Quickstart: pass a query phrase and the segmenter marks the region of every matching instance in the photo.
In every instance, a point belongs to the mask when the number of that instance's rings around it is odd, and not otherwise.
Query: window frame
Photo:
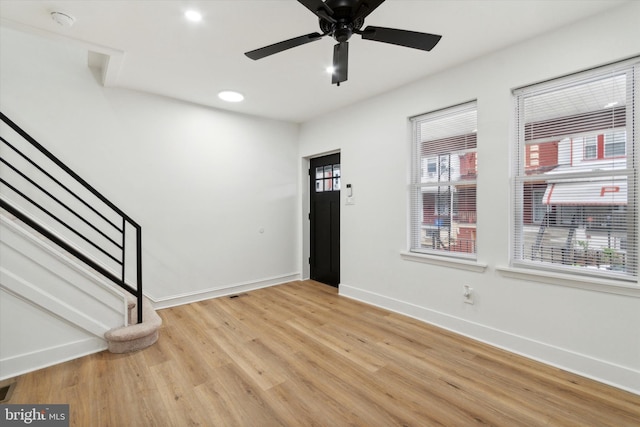
[[[409,202],[410,215],[408,252],[403,254],[404,259],[426,261],[431,262],[442,257],[448,258],[447,263],[454,265],[458,262],[476,265],[477,253],[476,237],[477,233],[477,159],[477,100],[463,103],[410,118],[412,131],[411,146],[411,174]],[[424,144],[428,141],[418,141],[420,133],[419,128],[424,122],[455,118],[457,114],[471,114],[473,118],[473,126],[468,128],[466,132],[447,134],[432,141],[439,147],[432,153],[424,153]],[[456,216],[460,207],[453,186],[464,188],[474,187],[473,198],[465,197],[465,206],[472,206],[472,211],[465,210],[465,218],[473,218],[474,223],[462,223],[462,229],[473,228],[472,242],[467,242],[460,234],[461,219]],[[447,243],[427,248],[421,243],[424,239],[423,229],[429,226],[424,223],[425,208],[430,210],[435,220],[433,227],[437,229],[425,231],[429,237],[429,231],[440,240],[442,230],[447,229],[446,236],[442,238]],[[423,188],[435,189],[433,206],[425,205]],[[441,188],[450,195],[450,202],[446,209],[440,204]],[[446,148],[449,143],[449,151],[440,151],[440,144]],[[436,171],[429,173],[429,166],[435,166]],[[463,138],[465,142],[461,145],[457,138]],[[448,216],[448,220],[442,218],[443,212]],[[443,173],[448,175],[446,179],[441,179]],[[473,153],[473,157],[468,157],[468,153]],[[470,134],[474,137],[466,139]],[[463,169],[466,175],[462,177]],[[470,142],[472,148],[467,147]],[[454,141],[445,142],[450,139]]]
[[[618,139],[617,134],[623,133],[616,129],[614,129],[603,135],[603,158],[607,159],[612,158],[621,157],[625,157],[627,152],[626,143],[621,145]],[[607,148],[613,146],[614,152],[608,155]],[[624,153],[621,154],[617,153],[619,146],[622,146]],[[613,137],[613,140],[610,138]]]
[[[570,280],[582,281],[589,277],[594,281],[604,280],[610,283],[621,281],[639,283],[638,252],[640,246],[638,228],[639,203],[637,195],[635,200],[630,200],[635,188],[638,188],[639,156],[634,148],[638,143],[638,122],[640,106],[639,86],[640,62],[638,58],[630,60],[523,87],[513,90],[515,131],[511,145],[513,150],[512,163],[512,205],[510,247],[510,268],[522,275],[529,269],[534,275],[565,276]],[[619,154],[619,149],[605,155],[605,141],[620,133],[620,125],[606,126],[598,130],[591,128],[583,132],[570,132],[556,137],[570,138],[572,150],[574,146],[573,139],[582,138],[582,161],[591,163],[600,160],[608,160],[625,158],[626,168],[609,171],[608,175],[625,175],[628,183],[628,201],[625,205],[625,214],[628,236],[632,246],[626,253],[624,275],[613,272],[590,271],[583,267],[561,263],[538,262],[526,260],[524,245],[525,186],[536,181],[527,179],[527,168],[529,161],[526,147],[531,144],[552,141],[548,137],[528,143],[525,137],[526,127],[530,125],[523,120],[525,98],[561,90],[568,87],[567,82],[572,82],[576,86],[596,79],[606,79],[608,75],[622,75],[626,77],[627,93],[632,98],[627,100],[625,108],[625,124],[623,128],[626,134],[624,155]],[[595,157],[587,156],[587,143],[594,145],[595,136]],[[619,137],[615,136],[610,144],[619,144]],[[563,120],[564,116],[557,116],[547,120]],[[581,205],[578,209],[583,214],[588,209]],[[592,176],[594,180],[599,176],[597,170]],[[547,177],[547,185],[553,181]],[[609,227],[609,233],[616,230]],[[578,174],[574,173],[574,178],[578,179]],[[542,175],[534,174],[534,178]],[[617,118],[612,120],[615,124]]]
[[[591,135],[582,137],[583,153],[583,160],[596,160],[599,158],[598,151],[598,144],[597,135]],[[592,149],[594,155],[588,155],[587,152]]]

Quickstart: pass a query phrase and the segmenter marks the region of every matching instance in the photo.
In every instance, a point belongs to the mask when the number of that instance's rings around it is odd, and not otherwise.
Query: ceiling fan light
[[[244,100],[244,96],[241,93],[233,91],[222,91],[218,93],[218,97],[222,100],[223,100],[227,102],[240,102]]]

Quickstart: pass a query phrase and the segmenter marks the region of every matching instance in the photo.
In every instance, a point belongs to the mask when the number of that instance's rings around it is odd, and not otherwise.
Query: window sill
[[[496,270],[507,277],[538,282],[553,285],[570,287],[599,292],[628,296],[640,298],[640,287],[632,282],[627,283],[613,280],[601,279],[590,277],[558,273],[547,271],[514,267],[496,267]]]
[[[480,263],[476,261],[457,258],[440,256],[403,251],[399,254],[403,260],[418,262],[466,270],[480,272],[484,272],[488,264]]]

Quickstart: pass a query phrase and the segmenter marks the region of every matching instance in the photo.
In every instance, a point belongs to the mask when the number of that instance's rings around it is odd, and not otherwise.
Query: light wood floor
[[[397,314],[339,297],[334,288],[306,280],[250,292],[237,298],[220,298],[159,311],[164,323],[158,344],[128,356],[102,352],[19,377],[10,403],[70,403],[71,425],[82,426],[348,426],[464,426],[481,424],[503,426],[640,426],[640,397],[467,339]]]

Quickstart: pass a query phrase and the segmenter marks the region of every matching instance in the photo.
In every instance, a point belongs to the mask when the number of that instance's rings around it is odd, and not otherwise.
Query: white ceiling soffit
[[[119,1],[103,0],[0,0],[0,25],[83,46],[91,53],[88,61],[101,71],[104,84],[153,93],[207,106],[275,119],[301,122],[406,84],[436,72],[619,6],[624,0],[518,0],[388,0],[366,18],[365,24],[439,34],[444,37],[431,53],[362,39],[355,34],[350,40],[349,57],[349,79],[338,88],[324,69],[331,64],[335,41],[328,37],[257,61],[246,58],[244,52],[319,30],[317,17],[294,0],[208,0],[204,1],[156,0]],[[222,90],[237,90],[247,97],[243,103],[228,104],[218,99],[217,94]],[[51,20],[51,11],[60,11],[76,18],[71,27],[64,27]],[[189,22],[183,16],[188,7],[201,11],[203,18],[201,22]]]
[[[72,37],[66,34],[28,25],[21,22],[6,19],[1,13],[3,9],[3,0],[0,0],[0,25],[9,28],[28,33],[33,34],[49,39],[76,46],[87,51],[87,64],[90,68],[94,68],[100,73],[101,81],[104,86],[117,86],[118,82],[118,77],[122,68],[124,57],[124,51]]]

